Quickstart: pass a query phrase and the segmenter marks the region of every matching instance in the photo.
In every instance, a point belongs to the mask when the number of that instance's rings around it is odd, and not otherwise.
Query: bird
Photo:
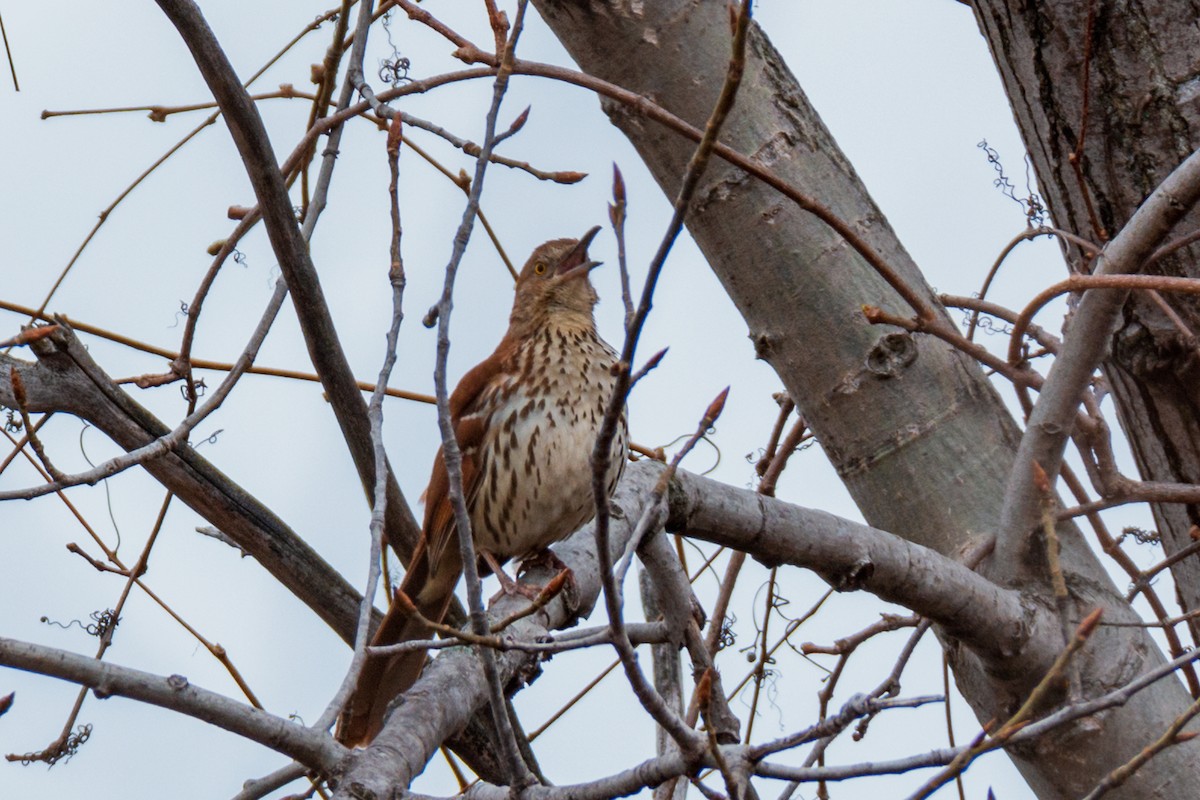
[[[597,225],[578,239],[553,239],[535,248],[518,275],[508,328],[492,355],[463,375],[449,399],[450,418],[462,457],[462,485],[476,550],[509,592],[522,590],[500,570],[501,561],[545,553],[548,546],[569,536],[594,517],[591,456],[617,377],[618,354],[598,335],[593,311],[599,297],[588,276],[601,263],[588,258],[588,247],[600,229]],[[426,493],[422,534],[391,606],[370,644],[377,646],[428,638],[431,632],[420,618],[442,622],[463,569],[443,450],[438,450]],[[392,700],[416,682],[426,662],[426,652],[419,650],[368,659],[338,722],[336,737],[345,746],[365,746],[379,733]],[[627,462],[628,434],[626,416],[622,409],[608,456],[605,485],[610,498]]]

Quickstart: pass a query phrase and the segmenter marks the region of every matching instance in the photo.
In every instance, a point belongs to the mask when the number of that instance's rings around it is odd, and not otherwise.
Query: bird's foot
[[[518,568],[518,576],[537,568],[552,569],[560,571],[570,571],[567,565],[550,548],[544,548],[533,553],[523,560]]]
[[[558,573],[542,590],[543,594],[549,592],[552,597],[565,590],[565,600],[569,608],[578,609],[579,594],[573,571],[550,549],[543,549],[524,559],[518,569],[518,576],[536,568],[557,569]]]
[[[532,600],[537,598],[541,591],[541,587],[528,586],[512,578],[504,571],[499,563],[491,553],[485,550],[481,550],[480,555],[501,584],[501,591],[491,598],[491,603],[505,596],[521,596]]]
[[[569,607],[575,607],[578,601],[578,592],[573,572],[549,549],[538,552],[523,561],[518,570],[516,580],[505,573],[493,556],[486,551],[481,551],[481,555],[501,585],[501,591],[491,598],[493,602],[505,596],[521,596],[534,602],[535,606],[540,607],[565,590],[565,599]],[[521,581],[520,576],[535,568],[557,568],[560,572],[543,586],[528,584]]]
[[[501,590],[492,598],[493,602],[505,596],[519,595],[533,602],[526,612],[530,612],[543,607],[561,593],[565,592],[564,599],[569,609],[576,609],[578,605],[578,592],[572,569],[564,568],[543,587],[514,580],[505,575],[501,580]]]
[[[521,596],[531,600],[536,600],[541,594],[544,588],[523,583],[510,577],[502,571],[494,571],[501,585],[501,590],[491,599],[494,601],[505,596]]]

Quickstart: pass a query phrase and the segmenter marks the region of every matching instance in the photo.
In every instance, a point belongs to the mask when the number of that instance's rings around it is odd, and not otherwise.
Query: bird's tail
[[[339,719],[335,736],[345,746],[365,746],[379,733],[389,706],[394,699],[413,685],[419,677],[427,659],[426,650],[410,650],[392,656],[368,658],[361,672],[356,686]],[[451,569],[460,560],[454,557],[454,565],[440,564],[436,574],[430,574],[424,546],[419,546],[397,592],[397,596],[371,641],[373,647],[431,638],[432,633],[425,620],[441,623],[451,602],[461,568]]]

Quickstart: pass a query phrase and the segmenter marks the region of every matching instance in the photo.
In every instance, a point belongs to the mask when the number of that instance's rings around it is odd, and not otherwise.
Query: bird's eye
[[[534,265],[534,270],[535,274],[540,275],[544,274],[546,272],[547,266],[546,262],[542,261],[537,261]]]

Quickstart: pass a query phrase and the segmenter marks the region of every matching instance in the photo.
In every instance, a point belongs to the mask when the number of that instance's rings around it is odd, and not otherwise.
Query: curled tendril
[[[1012,326],[1007,323],[1003,323],[997,322],[993,317],[981,314],[978,318],[975,324],[976,328],[981,330],[988,335],[1009,335],[1012,331]],[[961,325],[964,328],[969,328],[971,324],[972,312],[964,309]]]
[[[697,473],[702,476],[706,476],[716,470],[721,462],[722,454],[720,448],[710,437],[716,433],[717,429],[715,427],[711,427],[706,430],[704,435],[698,440],[704,442],[713,449],[715,456],[713,464],[706,469]],[[689,438],[692,434],[682,434],[660,447],[663,451],[667,450],[676,444]]]
[[[734,630],[737,620],[736,614],[728,613],[721,627],[717,642],[717,652],[732,646],[736,643],[736,634]]]
[[[179,326],[181,319],[187,316],[189,312],[189,304],[185,301],[181,300],[179,303],[179,308],[174,317],[174,324],[169,327],[174,328]]]
[[[194,381],[192,385],[195,392],[195,398],[198,399],[205,395],[206,385],[203,378]],[[186,401],[190,402],[191,398],[187,384],[180,384],[180,391],[182,398]]]
[[[389,83],[394,88],[406,82],[413,81],[408,75],[411,63],[407,57],[398,57],[393,59],[385,59],[380,61],[379,74],[380,80]]]
[[[748,698],[753,696],[749,689],[755,684],[759,685],[768,707],[775,711],[779,728],[783,731],[783,710],[778,702],[779,693],[778,684],[780,673],[778,669],[764,668],[753,676],[752,682],[748,682],[739,695],[739,700],[744,707],[750,709],[750,702]]]
[[[383,16],[383,26],[388,44],[391,49],[391,57],[381,60],[378,74],[381,81],[389,83],[394,89],[406,82],[413,81],[408,75],[411,64],[410,59],[401,55],[399,49],[393,41],[391,27],[391,13],[390,11]]]
[[[192,445],[195,448],[205,444],[213,445],[217,443],[220,435],[224,432],[224,429],[218,429],[208,436],[202,439],[197,442],[193,442]]]
[[[60,761],[67,761],[77,753],[79,749],[90,737],[92,730],[92,724],[81,724],[78,728],[55,746],[47,750],[34,753],[26,753],[17,759],[24,767],[36,762],[42,762],[51,767]]]
[[[1133,526],[1126,526],[1116,541],[1118,545],[1127,538],[1132,538],[1138,545],[1152,545],[1159,544],[1161,540],[1160,534],[1154,530],[1149,530]]]
[[[51,625],[66,629],[77,626],[92,636],[99,638],[105,636],[119,624],[119,618],[111,608],[103,611],[95,611],[90,614],[93,623],[86,625],[76,618],[65,624],[42,615],[40,619],[44,624]]]
[[[992,165],[997,177],[993,180],[993,184],[1001,193],[1021,206],[1030,227],[1041,227],[1046,223],[1047,211],[1039,195],[1033,191],[1030,175],[1031,164],[1027,155],[1025,159],[1026,169],[1026,194],[1023,198],[1017,195],[1015,186],[1006,174],[998,152],[984,138],[976,146],[986,154],[988,163]]]

